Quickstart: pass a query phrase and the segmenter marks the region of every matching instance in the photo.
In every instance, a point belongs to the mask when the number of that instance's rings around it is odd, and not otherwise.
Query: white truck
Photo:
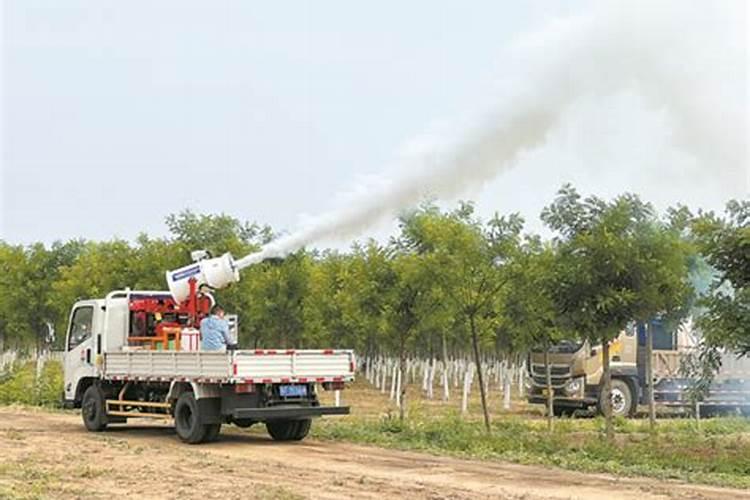
[[[205,316],[213,303],[213,296],[199,288],[217,284],[208,269],[217,261],[236,276],[234,261],[226,255],[218,259],[207,259],[192,265],[197,272],[184,268],[168,274],[170,291],[114,291],[104,298],[76,302],[71,312],[66,339],[66,352],[64,364],[64,402],[67,407],[81,408],[83,421],[89,431],[102,431],[110,424],[126,423],[131,418],[173,419],[177,434],[183,441],[191,444],[215,440],[223,424],[234,424],[243,428],[263,422],[274,440],[301,440],[307,435],[314,417],[349,414],[349,408],[344,406],[320,406],[317,389],[339,390],[354,379],[355,359],[352,350],[323,350],[267,349],[216,351],[201,351],[196,340],[200,319]],[[190,281],[183,291],[176,280]]]

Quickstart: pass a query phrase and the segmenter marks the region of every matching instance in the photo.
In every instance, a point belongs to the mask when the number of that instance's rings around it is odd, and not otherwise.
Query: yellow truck
[[[587,341],[563,341],[549,348],[554,413],[559,416],[571,414],[577,410],[595,410],[601,413],[602,403],[602,345],[592,345]],[[658,406],[680,409],[695,409],[688,393],[693,381],[680,374],[681,359],[697,346],[697,335],[689,319],[672,332],[661,321],[655,320],[650,322],[653,348],[652,361],[654,401]],[[626,417],[635,415],[639,404],[648,404],[648,393],[646,332],[644,324],[634,324],[626,329],[610,344],[612,414]],[[715,378],[707,396],[697,404],[701,415],[725,412],[750,414],[750,361],[745,358],[738,359],[731,355],[723,355],[721,369]],[[547,384],[543,350],[534,350],[529,354],[527,386],[528,402],[536,404],[547,404]]]

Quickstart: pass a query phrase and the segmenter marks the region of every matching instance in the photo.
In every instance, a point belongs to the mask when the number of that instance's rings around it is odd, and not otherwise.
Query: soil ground
[[[619,478],[600,474],[585,474],[541,467],[459,459],[355,445],[308,440],[291,444],[273,442],[265,434],[245,431],[228,426],[217,443],[190,446],[180,443],[170,426],[160,423],[114,427],[103,433],[86,433],[77,413],[15,407],[0,408],[0,497],[84,498],[108,498],[114,496],[137,498],[378,498],[440,499],[446,498],[580,499],[750,498],[750,492],[652,479]]]

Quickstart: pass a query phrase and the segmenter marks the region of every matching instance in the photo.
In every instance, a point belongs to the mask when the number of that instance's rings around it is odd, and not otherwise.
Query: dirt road
[[[0,408],[0,497],[103,498],[120,495],[136,498],[371,498],[375,499],[400,498],[492,498],[559,499],[750,498],[749,492],[646,479],[622,479],[604,475],[589,475],[538,467],[457,459],[353,445],[310,440],[293,444],[275,443],[263,435],[229,430],[216,443],[194,446],[182,445],[168,426],[156,424],[116,429],[97,434],[85,432],[77,415],[16,408]]]

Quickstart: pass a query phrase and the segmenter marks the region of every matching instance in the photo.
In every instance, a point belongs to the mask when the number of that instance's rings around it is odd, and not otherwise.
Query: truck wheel
[[[174,414],[175,426],[178,437],[184,442],[191,444],[196,444],[202,442],[206,434],[206,426],[200,422],[199,408],[196,400],[192,392],[185,392],[180,395],[175,406]]]
[[[221,423],[217,424],[205,424],[205,435],[203,441],[206,442],[212,442],[217,440],[220,434],[221,428]]]
[[[97,385],[92,385],[85,391],[82,402],[82,416],[85,427],[90,431],[99,432],[104,430],[107,426],[107,419],[104,394]]]
[[[613,417],[629,417],[633,415],[633,396],[629,385],[624,380],[618,379],[611,379],[611,397],[612,413]],[[603,403],[603,390],[600,395],[599,410],[602,415],[604,414]]]
[[[297,426],[294,435],[292,439],[298,441],[304,439],[308,434],[311,427],[312,419],[305,419],[297,421]]]
[[[266,422],[266,426],[269,433],[274,440],[279,441],[301,440],[308,434],[311,424],[311,419],[304,419],[302,420],[277,420]]]

